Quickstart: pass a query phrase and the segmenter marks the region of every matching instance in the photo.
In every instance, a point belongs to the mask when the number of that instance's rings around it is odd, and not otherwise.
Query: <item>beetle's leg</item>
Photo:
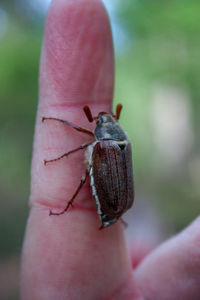
[[[128,223],[121,218],[119,219],[125,228],[129,227],[128,226]]]
[[[78,126],[65,120],[60,119],[51,117],[43,117],[42,120],[43,123],[46,120],[54,120],[66,125],[80,132],[81,132],[85,133],[91,136],[94,136],[93,132],[86,129]]]
[[[49,215],[59,215],[63,214],[67,211],[70,206],[72,206],[74,200],[78,194],[84,184],[85,184],[87,176],[88,176],[88,172],[87,170],[84,176],[83,176],[77,189],[69,202],[68,202],[66,207],[61,212],[57,213],[55,213],[50,210]]]
[[[45,165],[52,162],[62,159],[64,157],[66,157],[71,154],[82,149],[87,148],[87,146],[91,145],[93,142],[88,142],[90,143],[86,143],[79,146],[79,147],[69,151],[70,152],[67,152],[62,155],[61,156],[51,160],[44,160],[44,165]]]
[[[99,227],[99,230],[101,230],[107,227],[103,225],[105,224],[101,223],[103,224]]]

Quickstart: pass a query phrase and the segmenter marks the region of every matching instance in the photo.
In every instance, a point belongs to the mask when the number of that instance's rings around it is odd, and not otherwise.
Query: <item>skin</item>
[[[92,197],[88,181],[82,189],[75,202],[74,208],[70,208],[68,212],[60,216],[49,216],[49,210],[58,211],[63,209],[78,185],[85,169],[83,162],[83,149],[69,157],[44,166],[43,160],[55,158],[85,142],[92,140],[90,136],[83,134],[54,121],[40,122],[43,116],[49,116],[64,119],[86,128],[93,129],[95,125],[88,122],[82,111],[84,105],[89,105],[94,115],[101,111],[110,111],[113,94],[113,54],[112,41],[109,23],[105,10],[100,0],[53,0],[48,13],[46,22],[40,67],[40,80],[39,104],[36,123],[32,167],[31,193],[30,200],[30,214],[28,219],[22,254],[21,277],[21,300],[67,299],[74,300],[85,299],[89,300],[148,299],[152,300],[179,299],[200,299],[200,218],[196,219],[189,227],[148,254],[144,249],[137,249],[133,242],[130,256],[124,238],[124,227],[120,222],[102,231],[97,230],[100,224],[96,211],[95,203]]]

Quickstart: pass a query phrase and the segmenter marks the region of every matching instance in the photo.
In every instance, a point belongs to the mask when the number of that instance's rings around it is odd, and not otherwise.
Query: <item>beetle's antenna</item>
[[[121,105],[123,104],[118,104],[116,108],[116,119],[119,120],[121,111],[123,106]]]
[[[83,108],[84,111],[87,118],[89,122],[93,122],[94,118],[93,119],[92,114],[90,109],[86,104]]]

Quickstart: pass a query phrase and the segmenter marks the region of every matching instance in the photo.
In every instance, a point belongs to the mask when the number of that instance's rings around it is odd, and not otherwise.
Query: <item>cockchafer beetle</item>
[[[90,184],[92,189],[92,193],[96,202],[98,215],[102,223],[100,230],[113,224],[132,206],[134,199],[133,171],[132,166],[132,159],[131,146],[126,132],[122,129],[118,123],[122,107],[119,103],[116,108],[116,116],[112,113],[100,112],[97,117],[93,117],[90,108],[84,105],[83,109],[89,122],[96,121],[96,128],[93,132],[81,127],[75,125],[67,121],[50,117],[43,117],[41,121],[50,120],[56,120],[76,130],[94,137],[95,141],[83,144],[77,148],[70,151],[55,159],[49,160],[44,160],[44,164],[56,161],[77,151],[86,148],[85,156],[86,160],[86,170],[85,174],[82,178],[79,185],[71,199],[63,210],[58,213],[50,211],[49,215],[60,215],[66,212],[73,202],[85,182],[88,175],[90,176]]]

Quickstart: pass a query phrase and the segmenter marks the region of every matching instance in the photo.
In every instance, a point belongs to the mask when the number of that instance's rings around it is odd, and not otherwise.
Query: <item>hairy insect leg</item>
[[[44,160],[44,165],[45,165],[52,162],[56,161],[68,156],[69,155],[80,150],[87,148],[87,146],[91,145],[93,142],[88,142],[90,143],[86,143],[79,146],[79,147],[69,151],[70,152],[67,152],[60,156],[54,159],[50,160]]]
[[[73,206],[72,203],[73,205],[73,202],[81,189],[85,183],[86,181],[86,179],[88,175],[88,171],[86,171],[85,175],[82,177],[79,185],[77,189],[71,199],[67,204],[65,208],[61,212],[57,213],[52,212],[52,211],[51,209],[49,213],[50,217],[52,215],[59,215],[63,214],[67,211],[70,206]]]
[[[103,222],[99,228],[99,230],[101,230],[107,227],[105,226],[104,226]]]
[[[126,229],[128,227],[128,223],[121,218],[119,219],[125,228]]]
[[[42,120],[43,123],[46,120],[54,120],[66,125],[80,132],[87,134],[91,136],[94,136],[94,133],[93,132],[86,129],[78,126],[72,123],[65,120],[60,119],[51,117],[43,117]]]

